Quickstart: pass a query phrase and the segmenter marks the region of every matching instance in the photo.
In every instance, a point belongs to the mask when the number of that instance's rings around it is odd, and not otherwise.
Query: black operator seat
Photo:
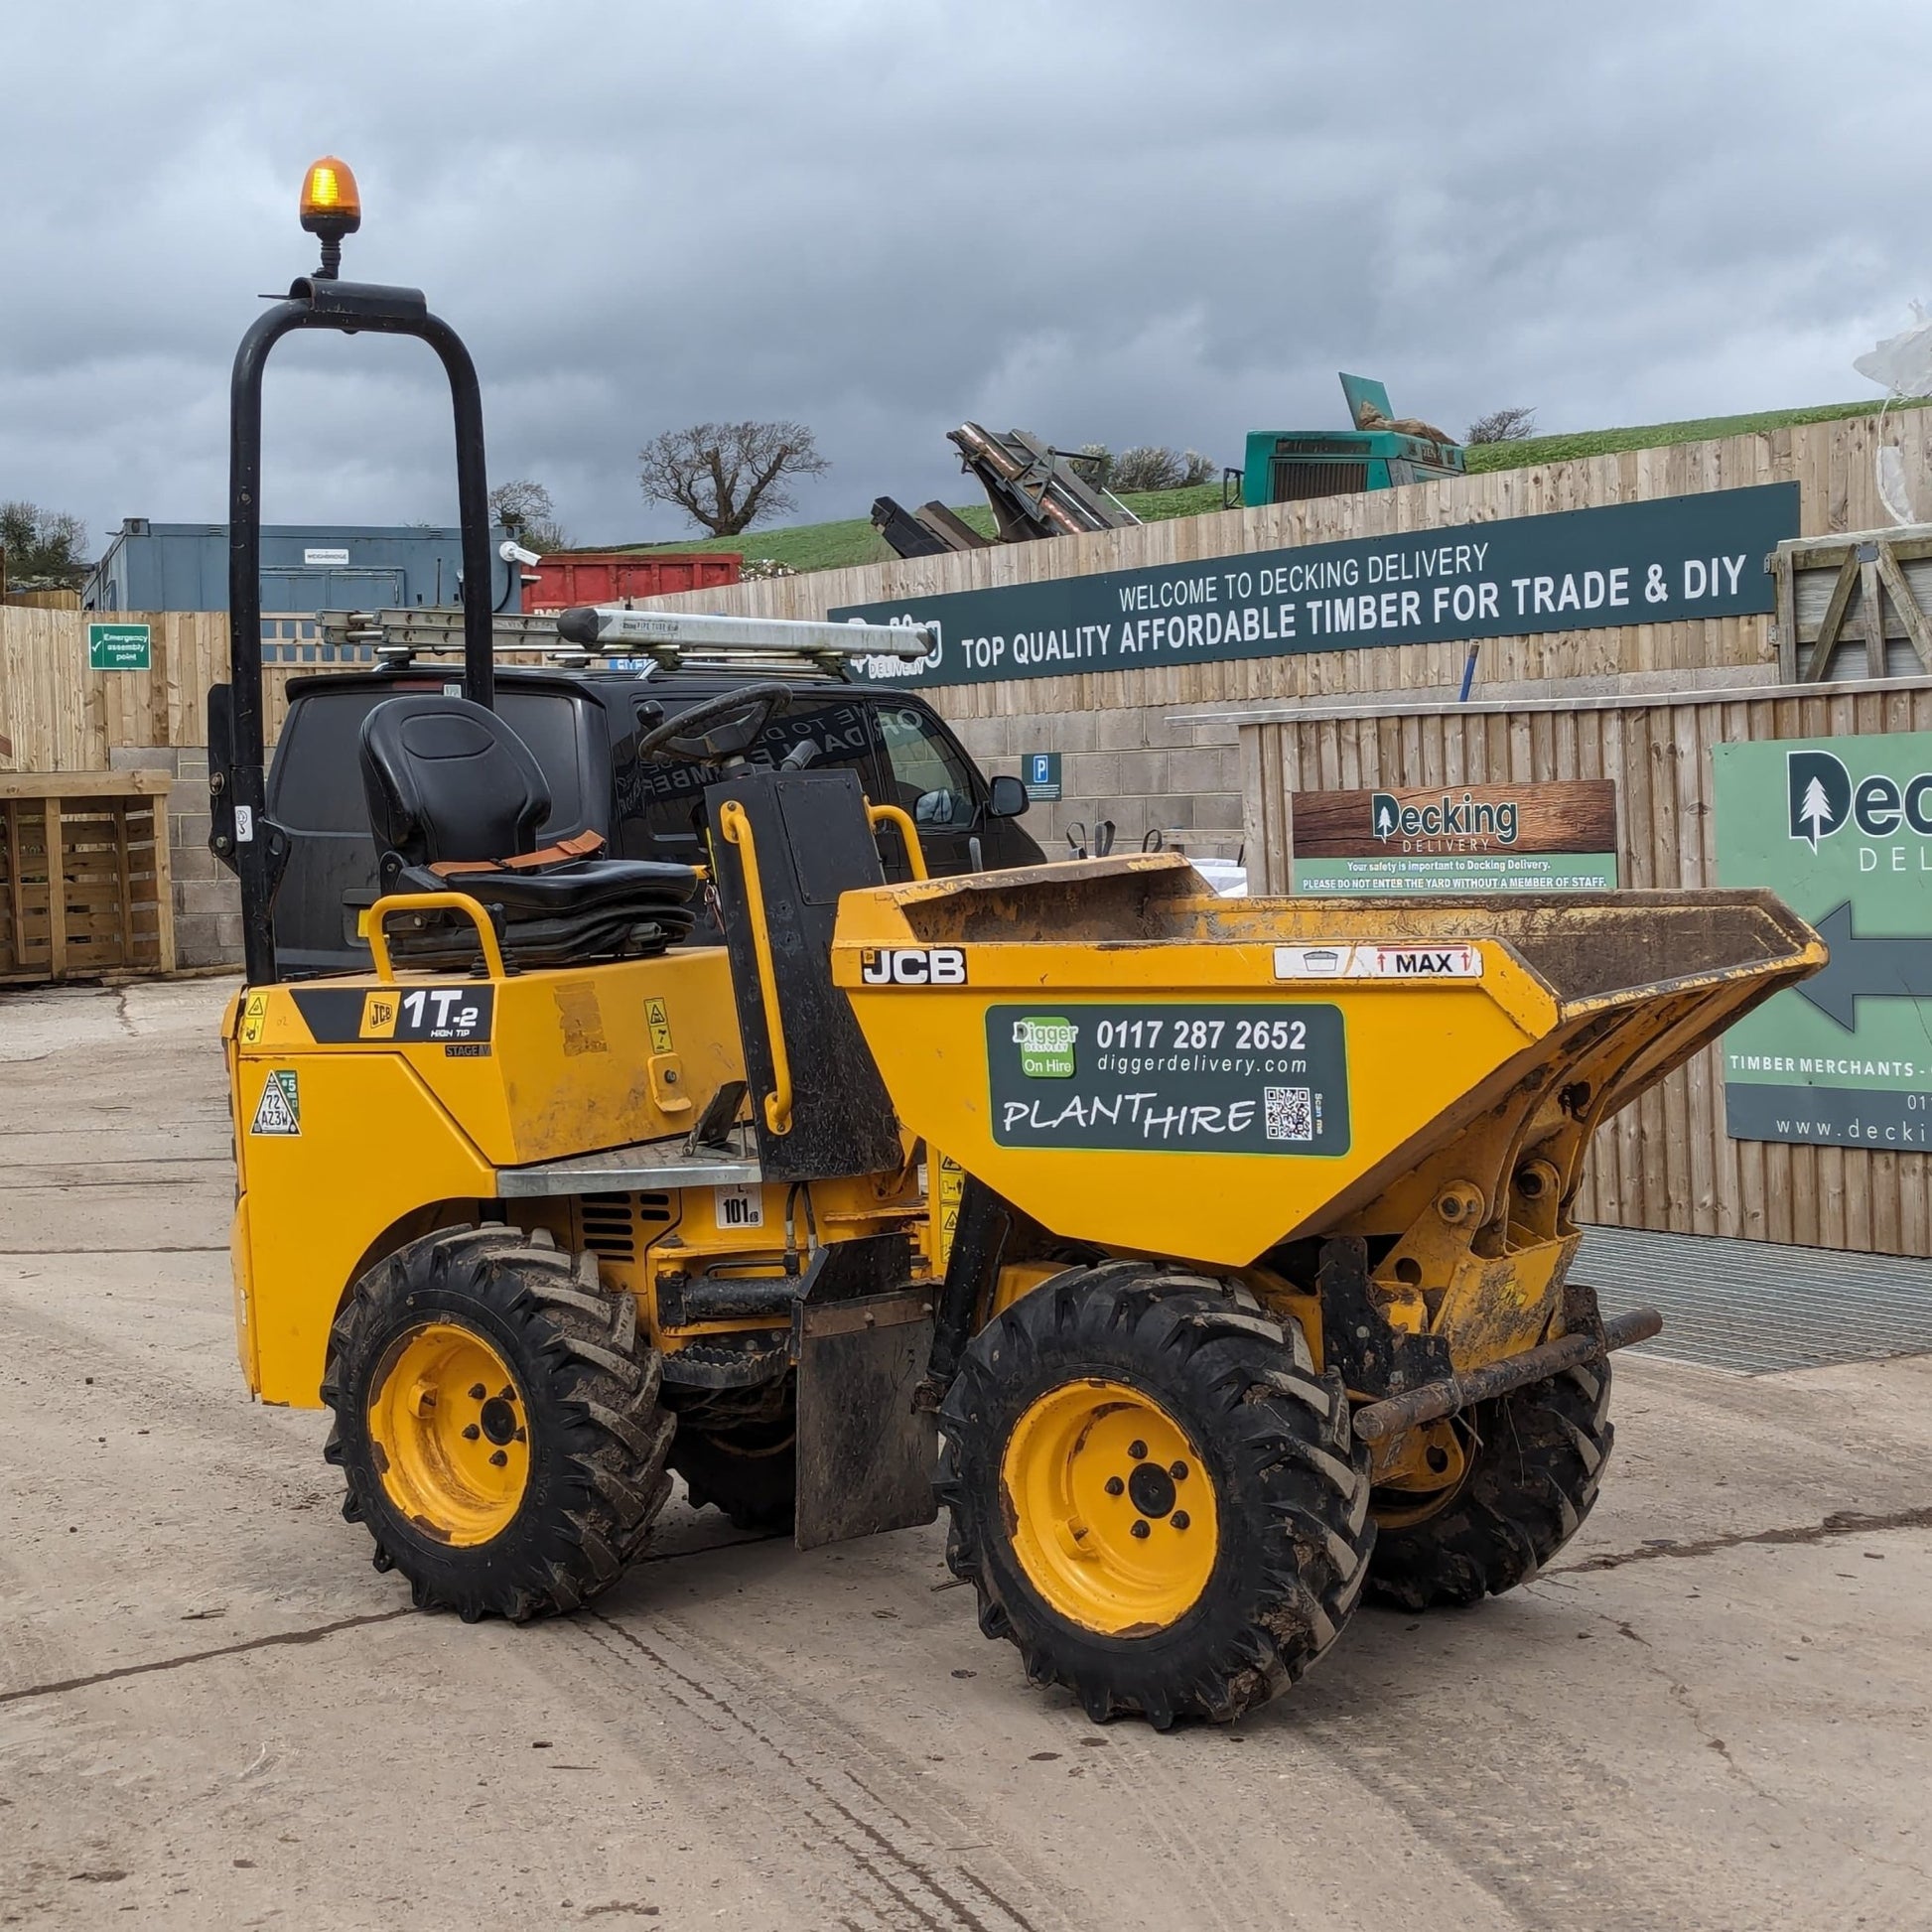
[[[465,893],[492,910],[508,963],[535,966],[654,954],[689,934],[698,874],[684,864],[596,858],[605,841],[594,831],[539,849],[536,832],[552,805],[549,785],[528,748],[498,715],[461,697],[427,692],[395,696],[372,707],[360,730],[360,759],[382,894]],[[399,914],[388,926],[395,951],[440,964],[465,961],[477,950],[466,920],[425,917],[409,926]]]

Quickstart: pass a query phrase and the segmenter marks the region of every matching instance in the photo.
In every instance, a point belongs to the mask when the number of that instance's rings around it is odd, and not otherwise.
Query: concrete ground
[[[1091,1725],[1065,1697],[1028,1691],[1012,1649],[982,1640],[932,1528],[802,1556],[673,1504],[652,1556],[590,1613],[523,1629],[412,1613],[400,1579],[370,1570],[366,1532],[341,1520],[319,1416],[252,1406],[232,1360],[225,1235],[231,1183],[212,983],[0,997],[0,1924],[115,1926],[628,1926],[1046,1932],[1051,1929],[1932,1927],[1927,1710],[1932,1660],[1932,1357],[1750,1378],[1627,1356],[1618,1371],[1618,1449],[1598,1507],[1580,1538],[1534,1586],[1474,1611],[1418,1618],[1367,1611],[1297,1693],[1230,1729]]]

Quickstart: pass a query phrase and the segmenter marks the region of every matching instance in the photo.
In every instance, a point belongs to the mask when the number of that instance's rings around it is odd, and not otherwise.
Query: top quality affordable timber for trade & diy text
[[[1662,564],[1648,565],[1640,583],[1632,566],[1493,579],[1482,575],[1489,543],[1476,541],[1257,568],[1233,568],[1120,587],[1121,621],[952,640],[968,663],[980,669],[1138,659],[1145,653],[1214,648],[1225,643],[1294,643],[1307,639],[1424,630],[1454,623],[1493,623],[1516,618],[1527,631],[1539,629],[1538,619],[1567,620],[1570,614],[1602,611],[1605,624],[1643,620],[1644,606],[1737,592],[1748,554],[1681,560],[1682,586],[1671,585]]]
[[[869,655],[856,660],[874,681],[978,682],[1233,658],[1455,641],[1769,614],[1774,600],[1772,582],[1754,563],[1799,529],[1799,490],[1794,483],[1643,500],[1113,571],[1102,570],[830,609],[829,620],[924,627],[928,647],[915,657]]]

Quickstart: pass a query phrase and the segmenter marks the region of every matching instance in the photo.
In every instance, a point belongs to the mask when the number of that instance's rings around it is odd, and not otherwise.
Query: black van
[[[634,751],[639,732],[703,700],[772,675],[709,670],[528,669],[504,665],[497,667],[495,709],[531,750],[550,784],[554,805],[538,836],[545,844],[589,829],[601,833],[611,857],[702,862],[701,803],[705,776],[697,766],[639,761]],[[380,671],[318,675],[289,681],[289,708],[267,778],[267,813],[290,834],[292,851],[275,902],[277,955],[288,976],[360,970],[370,962],[357,922],[376,897],[376,858],[363,797],[358,743],[362,720],[374,705],[401,692],[447,688],[440,668],[414,663]],[[868,799],[901,806],[913,817],[930,872],[948,874],[1041,863],[1042,852],[1017,820],[1028,800],[1018,778],[987,779],[931,708],[911,694],[828,676],[787,675],[794,696],[790,710],[767,724],[754,759],[774,764],[810,742],[809,763],[856,769]],[[910,877],[898,834],[888,824],[879,837],[888,880]]]

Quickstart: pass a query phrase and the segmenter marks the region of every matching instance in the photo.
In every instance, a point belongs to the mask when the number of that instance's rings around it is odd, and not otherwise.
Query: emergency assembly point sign
[[[832,609],[831,621],[933,625],[938,643],[919,659],[862,658],[858,668],[876,681],[949,684],[1203,661],[1731,617],[1771,612],[1774,590],[1762,562],[1778,543],[1799,532],[1799,485],[1788,483],[1004,587]]]

